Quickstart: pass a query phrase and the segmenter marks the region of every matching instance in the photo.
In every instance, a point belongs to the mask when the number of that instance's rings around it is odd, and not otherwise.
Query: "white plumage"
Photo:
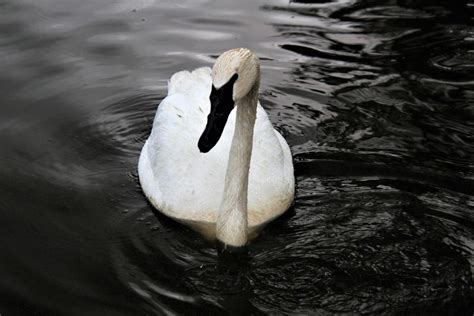
[[[224,195],[225,179],[232,139],[234,134],[236,118],[236,106],[231,112],[221,137],[213,149],[206,153],[201,153],[198,147],[199,138],[205,129],[210,107],[209,96],[212,84],[211,69],[206,67],[197,69],[191,72],[183,71],[174,74],[169,81],[168,96],[161,102],[156,113],[151,133],[141,152],[138,168],[140,182],[145,194],[154,207],[169,217],[189,225],[210,238],[215,238],[215,224],[217,220],[220,205]],[[281,135],[274,129],[264,109],[258,103],[253,138],[247,196],[248,235],[254,235],[258,228],[285,212],[291,204],[294,196],[294,178],[292,158],[288,145]]]

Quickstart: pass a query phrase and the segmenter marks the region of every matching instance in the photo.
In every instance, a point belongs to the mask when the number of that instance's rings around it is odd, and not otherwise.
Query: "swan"
[[[192,228],[208,238],[215,239],[226,247],[241,247],[246,245],[266,224],[282,214],[292,205],[295,192],[295,184],[292,157],[287,141],[273,127],[265,111],[258,101],[258,92],[260,81],[260,63],[257,55],[245,48],[237,48],[225,52],[217,58],[212,70],[208,67],[199,68],[191,72],[183,71],[175,73],[168,82],[168,94],[158,107],[151,132],[141,151],[138,166],[139,181],[145,195],[154,208],[167,216]]]

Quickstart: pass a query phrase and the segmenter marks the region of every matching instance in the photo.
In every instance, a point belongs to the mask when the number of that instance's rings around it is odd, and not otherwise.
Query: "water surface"
[[[286,314],[402,314],[407,313],[472,315],[474,308],[474,3],[470,1],[366,1],[348,0],[288,1],[276,0],[243,1],[93,0],[5,0],[0,3],[0,231],[0,313],[7,315],[152,315],[196,313]],[[216,254],[215,246],[187,228],[153,212],[139,188],[136,167],[141,147],[149,133],[156,108],[167,92],[167,79],[176,71],[211,65],[221,52],[240,45],[254,50],[262,59],[261,101],[276,128],[285,136],[293,152],[297,182],[295,208],[267,227],[237,264]]]

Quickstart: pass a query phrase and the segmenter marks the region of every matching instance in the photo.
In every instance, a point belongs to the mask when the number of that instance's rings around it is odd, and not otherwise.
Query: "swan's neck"
[[[236,104],[236,119],[234,135],[232,140],[225,180],[224,191],[217,219],[216,228],[216,236],[218,240],[226,245],[238,247],[247,244],[248,232],[247,210],[248,204],[247,194],[248,192],[248,183],[253,140],[253,132],[256,118],[257,98],[257,93],[250,93],[248,96]]]

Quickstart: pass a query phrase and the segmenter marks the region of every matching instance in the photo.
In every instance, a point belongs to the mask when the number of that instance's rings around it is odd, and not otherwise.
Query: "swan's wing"
[[[153,176],[152,185],[156,188],[150,189],[157,197],[154,204],[161,211],[170,216],[183,219],[195,219],[201,216],[208,217],[213,215],[217,209],[222,195],[223,182],[231,138],[233,131],[225,130],[218,145],[208,154],[201,154],[198,148],[198,140],[205,127],[210,106],[209,95],[211,88],[210,68],[200,68],[192,72],[184,71],[174,74],[169,82],[169,92],[167,97],[160,103],[154,119],[153,128],[142,153],[148,157],[147,171],[139,167],[140,178],[147,178],[151,172]],[[235,124],[235,119],[229,119],[230,126]],[[142,184],[144,191],[146,185]]]
[[[211,69],[208,67],[202,67],[191,72],[187,71],[181,71],[174,74],[169,81],[168,86],[168,95],[160,104],[157,110],[153,124],[153,128],[149,138],[153,145],[156,152],[160,152],[165,156],[179,153],[187,159],[191,159],[199,153],[197,145],[197,141],[205,126],[210,106],[208,97],[211,89]],[[171,158],[161,157],[163,159],[169,160]],[[179,159],[179,157],[172,157],[172,159]],[[152,157],[155,161],[158,157]],[[177,167],[181,165],[176,163]]]
[[[252,226],[257,226],[280,215],[287,210],[290,205],[294,195],[294,178],[292,158],[290,150],[288,145],[282,136],[275,130],[264,109],[259,105],[257,109],[257,119],[254,132],[254,139],[250,172],[249,179],[249,189],[248,193],[249,203],[249,224]]]

